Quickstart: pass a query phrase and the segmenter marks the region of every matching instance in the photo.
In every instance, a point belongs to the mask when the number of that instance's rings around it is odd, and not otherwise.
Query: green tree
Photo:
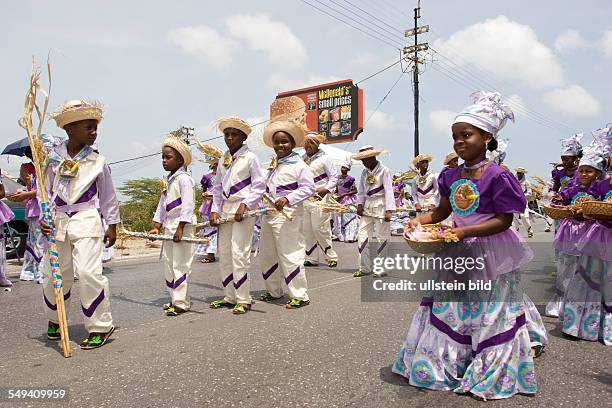
[[[153,178],[138,178],[140,179],[129,180],[116,189],[129,199],[121,203],[120,207],[121,217],[122,221],[126,228],[135,231],[148,231],[152,226],[152,221],[158,204],[162,189],[162,180]],[[196,190],[196,214],[202,200],[201,193],[199,186]]]

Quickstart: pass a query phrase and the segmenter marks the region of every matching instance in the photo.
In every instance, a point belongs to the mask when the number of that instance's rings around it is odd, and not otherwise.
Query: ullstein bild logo
[[[373,262],[373,273],[378,274],[390,271],[406,271],[411,274],[415,274],[417,270],[438,270],[451,271],[459,275],[469,271],[482,271],[485,267],[485,257],[427,257],[414,257],[407,254],[398,254],[394,257],[380,258],[375,258]]]

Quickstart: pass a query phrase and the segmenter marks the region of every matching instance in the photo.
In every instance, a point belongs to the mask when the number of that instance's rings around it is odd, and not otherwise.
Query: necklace
[[[468,178],[472,178],[476,175],[477,171],[481,169],[490,162],[489,161],[488,159],[484,159],[484,160],[474,165],[470,166],[468,166],[464,165],[464,170]]]

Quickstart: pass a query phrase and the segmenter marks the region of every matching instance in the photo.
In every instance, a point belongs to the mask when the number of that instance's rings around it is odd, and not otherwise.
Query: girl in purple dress
[[[351,166],[350,160],[341,167],[341,174],[338,179],[336,190],[336,200],[341,204],[348,206],[355,206],[357,201],[357,190],[355,180],[349,173]],[[345,214],[336,213],[334,217],[334,228],[333,233],[340,241],[353,243],[357,241],[357,234],[359,223],[359,216],[355,213],[343,213]]]
[[[532,302],[528,299],[520,282],[519,268],[531,260],[532,253],[524,241],[511,227],[513,214],[524,212],[526,201],[520,186],[513,174],[485,158],[487,150],[495,150],[497,133],[513,115],[509,108],[501,102],[499,93],[476,92],[472,96],[476,103],[466,108],[456,117],[452,130],[455,150],[464,163],[458,167],[444,169],[439,177],[440,204],[430,213],[421,215],[405,227],[412,230],[422,224],[438,223],[452,214],[454,226],[453,231],[461,241],[436,254],[437,258],[457,260],[475,259],[474,267],[461,274],[458,268],[434,268],[434,279],[437,283],[468,282],[490,284],[490,288],[480,291],[435,291],[423,299],[414,317],[392,371],[407,378],[412,386],[438,390],[451,390],[458,393],[468,393],[478,399],[503,399],[519,393],[533,394],[537,391],[530,336],[541,347],[546,341],[546,335],[539,315]]]
[[[197,244],[195,250],[195,255],[196,259],[203,263],[210,263],[215,262],[217,243],[218,227],[205,227],[200,232],[200,236],[210,239],[207,244]],[[199,212],[202,218],[202,222],[206,224],[209,220],[212,206],[212,196],[209,191],[213,187],[218,162],[218,158],[216,161],[210,161],[210,167],[211,173],[203,175],[201,182],[203,201],[199,209]]]
[[[6,258],[5,245],[4,228],[4,224],[8,222],[14,218],[14,214],[8,206],[4,202],[0,201],[0,287],[9,288],[13,286],[11,281],[6,277]],[[5,190],[0,177],[0,200],[5,197]]]
[[[575,245],[579,255],[575,271],[569,278],[562,301],[563,308],[560,318],[563,334],[591,341],[600,340],[608,346],[612,345],[612,223],[604,220],[592,220],[584,225]],[[578,168],[580,188],[562,190],[561,194],[565,200],[573,194],[574,197],[586,194],[590,195],[589,199],[608,201],[612,202],[612,188],[610,178],[604,178],[612,149],[612,126],[594,131],[594,142],[586,148]],[[588,188],[583,192],[576,192],[584,189],[587,184]],[[566,231],[560,231],[560,236]]]

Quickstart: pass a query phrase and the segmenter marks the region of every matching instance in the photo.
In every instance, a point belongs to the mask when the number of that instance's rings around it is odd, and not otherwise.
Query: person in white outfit
[[[164,241],[162,249],[164,264],[164,272],[165,282],[171,298],[170,302],[163,305],[166,315],[172,317],[182,314],[190,309],[189,282],[195,250],[192,244],[181,242],[184,236],[193,236],[195,231],[194,226],[196,222],[195,209],[195,182],[186,170],[192,161],[192,156],[187,142],[180,135],[171,134],[162,142],[162,163],[164,170],[169,172],[166,181],[167,186],[166,191],[162,193],[153,219],[154,227],[149,233],[158,235],[162,228],[165,235],[173,235],[173,241]]]
[[[274,206],[279,212],[262,216],[260,264],[267,291],[260,296],[261,300],[272,301],[283,297],[283,281],[287,288],[290,298],[285,307],[291,309],[300,308],[310,303],[307,291],[307,283],[304,264],[305,246],[301,225],[303,214],[303,202],[313,195],[315,191],[314,177],[310,168],[293,149],[303,145],[304,137],[304,128],[297,121],[276,121],[269,124],[264,131],[263,142],[274,149],[276,156],[271,162],[266,179],[266,190],[274,202]]]
[[[331,159],[319,145],[325,141],[325,136],[315,133],[307,133],[304,143],[306,153],[302,158],[310,167],[314,176],[316,192],[315,196],[305,203],[305,215],[303,221],[303,226],[306,245],[306,255],[305,266],[318,266],[319,254],[320,249],[326,259],[328,267],[337,267],[338,256],[332,247],[331,226],[331,214],[323,211],[316,201],[326,200],[329,193],[335,191],[338,178],[337,171]]]
[[[439,201],[439,196],[437,178],[437,174],[433,173],[429,170],[429,165],[432,160],[432,156],[428,154],[420,154],[412,160],[413,165],[418,172],[418,176],[412,181],[412,193],[415,203],[415,208],[417,212],[427,212],[436,207]]]
[[[391,176],[388,168],[375,158],[385,150],[377,149],[369,145],[362,147],[357,154],[351,156],[355,160],[361,160],[365,168],[361,176],[357,202],[358,206],[357,213],[361,217],[358,235],[359,268],[352,276],[359,277],[371,273],[372,269],[373,258],[378,257],[384,258],[387,254],[390,235],[390,222],[392,214],[396,208]],[[385,273],[379,273],[374,276],[381,276]]]
[[[97,129],[103,115],[102,105],[82,100],[72,100],[62,105],[52,116],[58,126],[66,131],[69,140],[50,151],[45,178],[51,204],[55,213],[55,236],[63,281],[62,285],[66,311],[70,311],[69,302],[75,273],[80,277],[79,289],[85,328],[90,335],[79,344],[82,349],[93,349],[104,345],[115,329],[110,309],[109,281],[102,273],[102,254],[104,243],[109,247],[116,242],[116,225],[120,222],[119,207],[106,159],[91,148],[97,137]],[[43,292],[44,306],[49,323],[47,333],[49,339],[60,340],[60,334],[49,258],[46,254],[43,269],[44,277]],[[51,226],[41,225],[42,234],[49,235],[52,231]],[[104,233],[100,213],[109,226]]]
[[[250,280],[248,275],[255,218],[244,218],[247,211],[256,209],[265,191],[265,182],[257,156],[244,144],[252,129],[246,121],[236,117],[218,119],[218,128],[224,135],[225,142],[229,149],[225,153],[218,166],[216,179],[212,189],[213,201],[210,218],[210,226],[218,225],[220,217],[234,221],[219,225],[218,240],[219,267],[224,293],[224,297],[209,304],[212,309],[231,308],[234,314],[243,314],[250,310],[252,299],[250,292]]]
[[[514,226],[518,232],[520,223],[518,222],[522,222],[527,231],[528,238],[533,238],[533,231],[531,222],[532,220],[532,216],[529,211],[529,207],[527,205],[523,214],[515,214],[513,222]],[[522,189],[526,199],[532,195],[531,186],[525,175],[528,171],[523,167],[517,167],[515,170],[517,178]]]

